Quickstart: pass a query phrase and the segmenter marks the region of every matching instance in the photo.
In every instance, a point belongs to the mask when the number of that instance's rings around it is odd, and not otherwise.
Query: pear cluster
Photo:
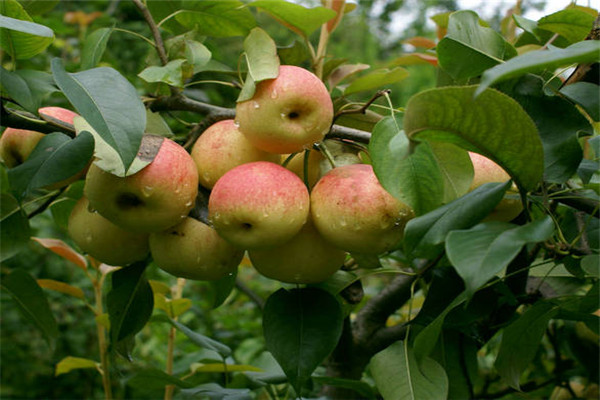
[[[362,164],[356,154],[334,151],[334,167],[313,146],[323,140],[333,121],[333,105],[326,86],[311,72],[295,66],[281,66],[277,78],[257,83],[254,97],[236,105],[236,120],[222,120],[207,128],[197,140],[189,153],[174,141],[161,138],[153,161],[138,172],[126,177],[119,177],[92,165],[87,173],[83,197],[74,208],[69,221],[69,233],[79,247],[100,261],[114,265],[127,265],[151,256],[158,267],[175,276],[200,280],[216,280],[233,273],[246,253],[256,270],[267,277],[290,283],[314,283],[324,281],[343,265],[348,253],[377,254],[393,249],[401,241],[405,224],[413,215],[412,210],[394,198],[381,187],[370,165]],[[208,218],[203,222],[188,215],[197,202],[200,187],[210,193],[207,203]],[[141,146],[156,145],[156,137],[145,136]],[[306,178],[304,157],[308,157]],[[335,148],[340,143],[332,142],[329,147]]]
[[[337,141],[324,140],[333,120],[333,106],[327,88],[314,74],[302,68],[283,65],[277,78],[259,82],[252,98],[237,104],[235,120],[222,120],[207,128],[194,144],[190,152],[170,139],[149,135],[143,137],[140,154],[154,154],[152,162],[132,175],[120,177],[91,164],[67,181],[57,184],[59,188],[85,176],[84,193],[72,210],[68,224],[68,233],[79,248],[102,263],[124,266],[151,258],[160,268],[174,276],[198,280],[215,280],[233,274],[246,253],[256,269],[265,276],[288,283],[314,283],[324,281],[343,265],[348,255],[377,255],[397,248],[401,241],[406,223],[414,216],[412,209],[389,194],[380,184],[371,167]],[[0,138],[0,159],[9,169],[23,163],[43,137],[43,133],[7,128]],[[484,183],[505,181],[510,178],[501,167],[481,155],[469,153],[475,172],[471,190]],[[488,218],[509,221],[523,210],[518,199],[506,198]],[[56,106],[39,109],[40,116],[72,124],[76,113]],[[324,142],[329,150],[327,158],[318,150]],[[189,215],[206,215],[202,221]],[[198,195],[209,192],[209,197]]]

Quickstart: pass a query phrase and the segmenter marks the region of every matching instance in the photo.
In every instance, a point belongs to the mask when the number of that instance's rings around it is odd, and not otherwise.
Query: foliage
[[[285,1],[218,1],[46,2],[7,0],[0,4],[2,125],[47,133],[27,160],[15,168],[0,165],[1,203],[2,397],[29,398],[270,398],[307,397],[408,399],[509,397],[519,390],[524,398],[548,397],[561,388],[578,395],[582,382],[589,396],[598,385],[599,331],[599,160],[598,66],[600,50],[597,10],[574,5],[533,22],[523,17],[517,5],[497,28],[481,20],[475,11],[442,12],[433,17],[438,35],[405,38],[416,50],[409,53],[358,29],[377,8],[334,0],[312,7]],[[234,117],[236,102],[251,98],[257,83],[277,76],[279,64],[295,64],[311,70],[328,86],[337,114],[327,139],[348,145],[373,168],[384,189],[416,211],[396,249],[378,256],[349,255],[344,267],[323,283],[302,286],[283,284],[258,275],[245,258],[235,275],[213,282],[188,281],[165,275],[150,259],[121,268],[108,266],[80,253],[66,233],[66,221],[83,188],[81,181],[56,189],[56,185],[76,175],[94,158],[101,168],[120,176],[133,175],[153,159],[139,152],[144,132],[171,137],[189,150],[202,131],[215,121]],[[501,166],[510,176],[510,182],[489,183],[471,191],[474,169],[467,152],[481,153]],[[489,221],[488,216],[506,196],[520,199],[524,211],[511,221]],[[71,125],[39,116],[39,106],[60,105],[80,113]],[[380,23],[404,6],[396,0],[383,7]],[[419,8],[420,19],[410,29],[422,33],[425,8]],[[194,217],[206,215],[201,192]],[[367,43],[360,59],[351,53],[358,43]],[[330,158],[327,144],[315,146]]]

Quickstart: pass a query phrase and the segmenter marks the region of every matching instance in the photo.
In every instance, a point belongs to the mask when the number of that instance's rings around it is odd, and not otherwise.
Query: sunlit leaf
[[[168,64],[161,66],[149,66],[139,73],[138,76],[147,82],[162,82],[172,86],[181,87],[183,86],[183,70],[182,72],[183,64],[187,61],[184,59],[177,59],[168,62]]]
[[[404,119],[404,130],[411,140],[425,140],[440,141],[455,144],[467,150],[479,153],[491,159],[503,168],[512,178],[518,186],[531,191],[542,178],[544,165],[542,144],[534,122],[517,102],[504,94],[494,90],[487,90],[474,100],[473,95],[477,86],[448,87],[426,90],[412,97],[407,104]]]
[[[76,73],[66,73],[60,59],[54,58],[52,62],[52,71],[56,82],[68,99],[75,107],[80,115],[87,121],[106,143],[116,150],[126,172],[130,168],[137,154],[145,128],[146,118],[145,108],[135,88],[118,72],[112,68],[102,67]]]
[[[597,61],[600,50],[600,41],[596,40],[589,40],[576,43],[564,49],[556,48],[532,51],[513,58],[502,64],[496,66],[486,71],[482,76],[481,82],[474,95],[480,95],[490,86],[498,82],[530,73],[534,73],[546,70],[552,70],[561,66],[567,66],[571,64],[591,62]]]
[[[28,14],[18,2],[14,0],[5,0],[0,3],[0,47],[14,58],[19,59],[28,59],[44,51],[54,41],[54,33],[50,28],[33,22],[32,18]]]
[[[373,71],[354,80],[344,91],[344,95],[348,95],[359,92],[364,91],[372,90],[396,83],[405,79],[410,75],[406,69],[399,67],[391,69],[380,69]]]
[[[69,356],[67,356],[57,363],[55,370],[55,376],[61,375],[72,371],[78,369],[82,369],[99,368],[100,364],[96,361],[84,358]]]
[[[442,366],[433,360],[428,358],[423,359],[420,366],[416,360],[413,349],[404,341],[398,341],[393,344],[373,357],[370,364],[370,370],[376,385],[384,400],[441,400],[447,398],[448,388],[448,379]]]
[[[109,39],[113,31],[113,28],[104,27],[106,28],[99,28],[87,36],[83,44],[83,47],[81,55],[81,69],[85,70],[96,67],[102,58],[105,51]]]
[[[501,35],[492,29],[479,25],[479,19],[476,12],[466,10],[450,13],[446,37],[440,41],[437,47],[437,53],[440,66],[455,79],[463,79],[478,76],[484,71],[508,58],[515,56],[517,51],[507,43]]]
[[[241,1],[231,0],[203,0],[205,1],[185,2],[182,3],[183,8],[177,11],[175,18],[180,24],[190,29],[195,28],[199,34],[215,37],[244,36],[256,25],[253,15],[244,5]]]
[[[444,184],[442,174],[436,162],[430,146],[426,143],[418,145],[412,154],[409,154],[409,140],[401,129],[401,120],[387,117],[378,123],[373,130],[371,140],[369,145],[374,171],[383,187],[397,199],[411,206],[417,215],[421,215],[441,205],[443,198]]]
[[[337,13],[333,10],[323,7],[307,8],[297,4],[278,0],[259,0],[249,3],[249,6],[258,8],[269,13],[284,25],[300,35],[307,37],[323,24],[331,19],[336,17]]]
[[[576,8],[568,8],[543,17],[537,23],[537,27],[555,33],[559,34],[564,37],[572,43],[578,42],[585,39],[586,37],[592,29],[595,17],[586,12]]]

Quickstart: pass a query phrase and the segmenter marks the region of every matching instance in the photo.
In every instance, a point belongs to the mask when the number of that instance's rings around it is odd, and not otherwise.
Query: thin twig
[[[343,115],[354,114],[365,114],[367,110],[378,98],[382,97],[391,93],[391,89],[384,89],[378,91],[364,104],[361,107],[352,109],[343,109],[337,112],[333,119],[333,123],[334,122]]]
[[[133,0],[133,2],[142,14],[152,33],[156,50],[163,66],[168,63],[168,59],[162,38],[159,29],[154,20],[148,8],[143,4],[141,0]]]
[[[239,279],[235,279],[235,285],[238,290],[243,293],[250,298],[251,301],[253,302],[262,310],[264,306],[265,300],[252,290],[243,282]]]

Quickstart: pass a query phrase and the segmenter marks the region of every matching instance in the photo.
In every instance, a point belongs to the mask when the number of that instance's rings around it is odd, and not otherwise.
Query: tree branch
[[[151,31],[153,36],[156,49],[162,65],[166,65],[168,62],[168,57],[165,49],[163,40],[158,27],[155,22],[148,8],[139,0],[133,0],[133,2],[140,11]]]
[[[353,328],[355,342],[369,353],[374,354],[401,337],[405,332],[405,327],[401,326],[397,326],[390,328],[386,328],[386,322],[389,316],[409,300],[411,296],[411,287],[413,283],[418,277],[418,275],[397,275],[387,287],[377,295],[369,300],[361,310],[357,313]]]

